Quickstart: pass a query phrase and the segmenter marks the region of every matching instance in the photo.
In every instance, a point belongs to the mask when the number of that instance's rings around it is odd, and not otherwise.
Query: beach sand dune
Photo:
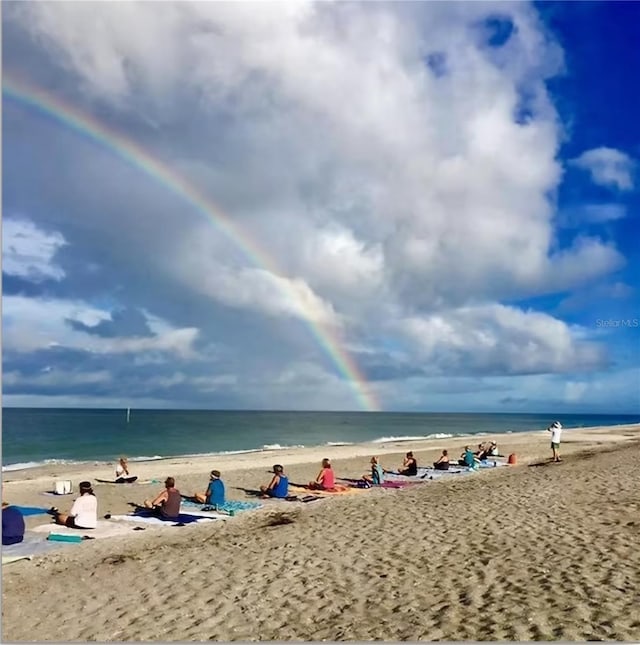
[[[209,525],[143,531],[84,544],[29,562],[21,562],[3,568],[3,640],[365,640],[376,639],[399,640],[638,640],[640,636],[640,494],[637,472],[640,455],[637,431],[617,443],[603,441],[604,431],[596,441],[566,447],[562,464],[548,463],[539,437],[533,441],[528,465],[492,470],[400,490],[380,490],[303,505],[284,503]],[[264,476],[264,471],[246,470],[231,477],[239,487]],[[362,460],[341,463],[342,472],[358,475],[362,469]],[[316,468],[307,464],[290,468],[295,476],[313,475]]]

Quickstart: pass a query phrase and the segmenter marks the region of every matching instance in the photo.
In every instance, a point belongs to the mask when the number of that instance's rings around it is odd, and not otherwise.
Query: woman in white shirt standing
[[[89,529],[97,528],[97,500],[95,496],[90,482],[84,481],[79,484],[80,493],[80,497],[75,500],[73,506],[68,514],[62,513],[56,509],[52,509],[56,523],[72,528]]]

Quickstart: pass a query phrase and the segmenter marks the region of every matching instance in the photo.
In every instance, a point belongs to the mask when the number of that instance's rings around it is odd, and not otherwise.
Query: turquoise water
[[[269,412],[132,410],[128,424],[125,410],[5,408],[3,412],[2,445],[3,470],[34,466],[52,462],[110,461],[124,453],[131,459],[163,458],[184,455],[213,454],[280,449],[295,446],[312,446],[371,442],[380,443],[422,438],[505,433],[545,429],[556,418],[567,428],[640,423],[640,415],[551,415],[529,414],[439,414],[419,413]]]

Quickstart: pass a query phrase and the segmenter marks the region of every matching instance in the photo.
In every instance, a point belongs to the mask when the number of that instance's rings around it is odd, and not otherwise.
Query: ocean
[[[640,415],[454,414],[422,413],[311,412],[164,410],[131,410],[128,423],[126,410],[100,409],[54,409],[4,408],[2,423],[2,471],[34,467],[49,463],[107,462],[124,455],[136,461],[191,455],[209,455],[262,451],[276,451],[288,448],[361,443],[380,443],[458,436],[494,435],[545,429],[556,418],[567,428],[640,423]]]

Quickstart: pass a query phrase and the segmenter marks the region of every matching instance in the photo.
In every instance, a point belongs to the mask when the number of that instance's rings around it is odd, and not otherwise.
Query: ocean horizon
[[[543,430],[554,420],[559,420],[566,429],[640,423],[640,415],[584,414],[438,413],[403,412],[316,412],[169,410],[132,409],[127,422],[127,411],[119,409],[73,408],[3,408],[2,457],[2,472],[59,463],[110,462],[125,454],[132,462],[188,456],[235,454],[309,447],[371,443],[373,448],[376,444],[462,436],[484,436]]]

